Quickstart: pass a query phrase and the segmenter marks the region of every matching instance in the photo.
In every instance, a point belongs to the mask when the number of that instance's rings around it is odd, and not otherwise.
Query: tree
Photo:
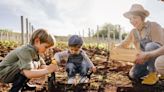
[[[100,30],[99,30],[93,35],[95,38],[98,34],[99,37],[103,37],[107,38],[108,34],[108,30],[110,33],[110,37],[113,38],[114,38],[114,34],[115,34],[115,38],[118,39],[119,39],[119,34],[120,34],[119,30],[121,30],[120,27],[120,25],[114,25],[110,23],[107,23],[103,25]]]
[[[127,33],[123,33],[122,36],[122,40],[124,40],[128,34]]]

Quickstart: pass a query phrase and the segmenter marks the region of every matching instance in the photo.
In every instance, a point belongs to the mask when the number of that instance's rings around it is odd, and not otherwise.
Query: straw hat
[[[125,12],[123,15],[125,16],[123,17],[130,18],[131,15],[138,13],[142,13],[146,16],[145,17],[149,16],[149,12],[143,8],[143,6],[139,4],[133,4],[128,12]]]

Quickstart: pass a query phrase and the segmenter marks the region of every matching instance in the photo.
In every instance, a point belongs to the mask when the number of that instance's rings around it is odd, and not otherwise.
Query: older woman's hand
[[[141,53],[137,54],[136,63],[139,64],[144,64],[149,58],[149,56],[147,52],[139,52]]]

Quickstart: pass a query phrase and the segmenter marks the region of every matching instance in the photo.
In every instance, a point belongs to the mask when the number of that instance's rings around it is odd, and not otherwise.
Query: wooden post
[[[119,24],[117,30],[119,33],[119,42],[123,41],[122,40],[122,34],[120,25]]]
[[[2,41],[2,32],[0,30],[0,41]]]
[[[28,18],[26,18],[26,39],[27,37],[26,42],[27,44],[29,41],[29,30],[28,26],[29,28],[28,22]]]
[[[107,36],[107,42],[108,40],[107,45],[107,50],[109,51],[111,47],[110,42],[111,44],[110,32],[111,31],[109,25],[107,28],[108,31]]]
[[[93,38],[94,34],[94,29],[92,29],[91,32],[91,40],[94,45],[96,44],[94,44],[95,40],[94,42],[94,36]]]
[[[9,33],[8,31],[6,37],[7,35],[7,39],[5,40],[9,40]]]
[[[90,42],[91,38],[90,40],[91,35],[91,31],[89,27],[88,29],[88,35],[89,39],[88,37],[89,41],[89,47],[91,44],[91,40]]]
[[[23,46],[24,42],[24,23],[23,16],[21,16],[21,43]]]
[[[84,33],[82,33],[84,42],[85,42],[84,32],[84,28],[82,32]]]
[[[34,32],[34,28],[32,24],[31,29],[32,27],[32,34]]]
[[[29,40],[30,40],[32,33],[31,23],[29,21]]]
[[[99,45],[99,26],[97,24],[97,36],[96,34],[97,38],[97,48]]]
[[[113,36],[114,44],[116,40],[115,35],[115,31],[113,31]]]
[[[84,30],[84,28],[82,32],[83,32],[82,34],[84,38]]]

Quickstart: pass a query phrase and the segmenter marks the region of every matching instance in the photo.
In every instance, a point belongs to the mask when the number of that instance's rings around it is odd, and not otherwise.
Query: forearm
[[[39,68],[43,69],[47,68],[47,65],[41,65],[41,67]]]
[[[132,42],[132,38],[131,35],[132,34],[128,35],[128,37],[119,44],[118,47],[127,48],[128,48],[131,42]]]
[[[156,57],[162,55],[164,55],[164,46],[162,46],[162,47],[156,50],[149,52],[148,51],[148,55],[151,59],[151,57]]]
[[[117,47],[126,48],[128,48],[129,44],[129,42],[128,41],[124,41],[120,43],[120,45],[119,43]]]
[[[49,73],[50,72],[46,69],[40,69],[38,70],[23,70],[24,75],[28,78],[30,79],[31,78],[38,78],[43,76]]]

